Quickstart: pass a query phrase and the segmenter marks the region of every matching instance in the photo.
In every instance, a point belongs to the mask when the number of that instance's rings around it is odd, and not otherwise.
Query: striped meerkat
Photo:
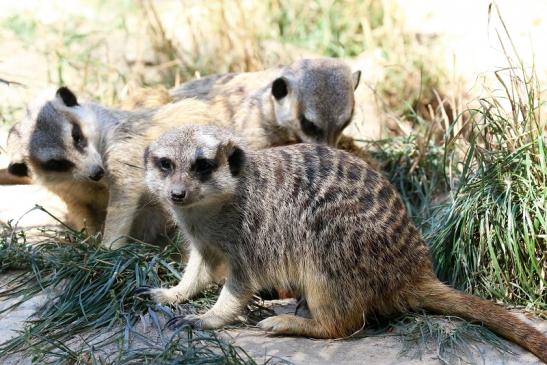
[[[188,82],[169,92],[175,100],[191,97],[196,98],[209,104],[226,119],[233,121],[236,130],[248,129],[247,133],[253,135],[249,140],[250,146],[260,148],[264,146],[284,145],[291,142],[323,143],[335,146],[340,138],[342,132],[351,122],[354,109],[354,91],[359,84],[361,71],[352,71],[344,61],[331,58],[319,58],[298,60],[288,65],[275,67],[261,71],[254,72],[214,75]]]
[[[147,293],[158,303],[178,303],[195,296],[214,280],[227,276],[218,300],[205,314],[179,317],[171,322],[177,325],[185,322],[204,329],[218,328],[236,320],[256,290],[269,287],[288,288],[306,300],[312,318],[284,315],[269,317],[258,324],[262,329],[278,334],[328,338],[348,336],[361,328],[369,317],[423,309],[481,322],[498,334],[528,349],[543,361],[547,361],[547,339],[543,334],[498,305],[451,288],[440,282],[433,272],[427,245],[407,216],[404,206],[394,187],[380,174],[352,155],[323,145],[300,144],[254,151],[247,149],[242,142],[228,131],[209,126],[189,126],[167,132],[147,148],[145,155],[146,181],[148,189],[174,216],[190,241],[190,257],[180,283],[172,288],[144,288],[140,293]]]

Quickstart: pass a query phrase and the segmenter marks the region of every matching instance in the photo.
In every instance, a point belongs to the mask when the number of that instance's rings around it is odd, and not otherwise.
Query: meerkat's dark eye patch
[[[24,163],[10,163],[8,167],[8,172],[13,175],[15,176],[24,177],[29,176],[28,169],[27,165]]]
[[[169,174],[170,173],[174,170],[175,166],[173,162],[168,158],[164,157],[160,158],[153,158],[154,163],[161,172],[165,174]]]
[[[288,88],[286,80],[282,78],[275,79],[272,85],[272,93],[276,100],[279,100],[287,96],[288,92]]]
[[[300,119],[301,126],[302,130],[305,134],[309,136],[318,138],[322,137],[323,133],[321,129],[315,124],[312,122],[308,120],[302,115]]]
[[[58,172],[67,172],[71,170],[75,165],[71,161],[64,159],[50,159],[43,163],[42,164],[42,168],[47,171]]]
[[[72,127],[72,135],[74,147],[80,152],[83,153],[88,144],[88,142],[83,133],[79,124],[73,122]]]
[[[193,165],[192,165],[191,169],[197,176],[202,182],[208,179],[212,173],[218,166],[217,161],[213,159],[201,158],[197,158]]]

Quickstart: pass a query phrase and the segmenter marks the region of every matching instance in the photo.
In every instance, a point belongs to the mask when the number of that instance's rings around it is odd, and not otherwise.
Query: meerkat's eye
[[[73,139],[74,147],[80,151],[82,151],[87,145],[87,141],[83,134],[81,129],[79,125],[75,123],[74,123],[72,128],[72,132],[71,134]]]
[[[322,136],[322,132],[320,128],[315,124],[307,119],[302,115],[300,119],[302,131],[307,135],[315,137],[320,137]]]
[[[170,159],[166,158],[160,158],[157,164],[159,168],[162,172],[168,173],[172,171],[174,169],[174,165]]]

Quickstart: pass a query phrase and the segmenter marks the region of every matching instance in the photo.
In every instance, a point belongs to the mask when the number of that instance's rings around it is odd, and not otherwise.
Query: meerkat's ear
[[[287,80],[283,77],[278,77],[280,78],[275,79],[272,84],[272,94],[276,100],[280,100],[287,96],[289,91],[289,88]]]
[[[361,76],[361,71],[359,70],[354,72],[353,72],[352,76],[353,80],[353,84],[354,90],[356,90],[359,84]]]
[[[61,99],[65,106],[70,107],[76,106],[79,105],[76,97],[74,93],[68,88],[63,86],[58,89],[56,93],[56,96]]]
[[[226,159],[228,163],[230,172],[232,176],[238,176],[242,169],[245,162],[245,152],[234,142],[230,140],[226,143],[220,145],[217,154],[222,154]]]

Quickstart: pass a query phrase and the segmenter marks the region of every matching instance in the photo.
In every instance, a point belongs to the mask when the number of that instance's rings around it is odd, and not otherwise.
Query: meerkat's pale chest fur
[[[528,349],[543,361],[547,360],[547,339],[543,334],[501,307],[477,297],[464,294],[439,282],[433,272],[427,246],[407,216],[402,202],[395,189],[378,173],[350,154],[321,145],[300,144],[251,152],[230,132],[213,127],[190,126],[170,131],[153,143],[146,151],[146,180],[149,191],[168,207],[189,238],[191,247],[189,262],[179,284],[171,289],[145,289],[157,302],[171,303],[183,301],[195,295],[218,276],[219,270],[228,274],[217,303],[205,314],[177,319],[178,323],[186,322],[201,328],[218,328],[237,319],[256,290],[271,287],[290,288],[305,299],[312,318],[284,315],[267,318],[258,324],[260,328],[279,334],[327,338],[348,336],[361,328],[370,316],[425,309],[481,322],[497,333]]]

